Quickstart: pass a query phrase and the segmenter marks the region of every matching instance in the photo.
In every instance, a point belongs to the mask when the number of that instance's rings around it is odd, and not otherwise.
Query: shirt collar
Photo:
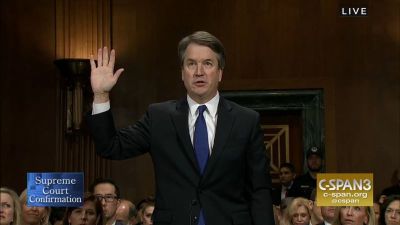
[[[187,95],[187,99],[189,107],[189,112],[193,118],[194,117],[196,116],[197,108],[201,105],[206,105],[207,109],[207,110],[212,117],[215,118],[217,114],[217,111],[220,97],[218,91],[217,94],[209,101],[203,104],[199,104],[192,99],[189,95]]]

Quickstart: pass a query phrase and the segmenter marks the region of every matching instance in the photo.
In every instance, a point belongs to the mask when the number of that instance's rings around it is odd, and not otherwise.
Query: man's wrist
[[[109,98],[109,93],[95,93],[94,96],[93,102],[96,104],[104,103],[110,101]]]

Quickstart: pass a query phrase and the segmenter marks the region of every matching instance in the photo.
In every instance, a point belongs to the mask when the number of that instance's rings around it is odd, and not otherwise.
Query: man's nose
[[[200,76],[204,74],[204,70],[202,64],[198,64],[196,65],[195,74],[196,76]]]

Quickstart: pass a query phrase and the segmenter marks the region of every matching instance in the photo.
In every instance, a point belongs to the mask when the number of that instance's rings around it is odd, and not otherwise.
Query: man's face
[[[217,54],[208,47],[192,43],[188,45],[188,46],[185,52],[184,60],[181,71],[182,75],[182,80],[189,96],[198,103],[204,103],[208,101],[213,98],[216,94],[218,89],[218,85],[222,78],[222,69],[219,68]]]
[[[281,184],[285,186],[289,186],[294,179],[295,177],[295,173],[293,173],[290,169],[286,167],[282,167],[280,170],[280,180]]]
[[[310,154],[307,159],[307,163],[309,170],[313,172],[317,172],[321,170],[322,165],[322,161],[321,157],[315,154]]]
[[[108,220],[114,217],[115,216],[116,210],[119,204],[119,200],[117,198],[116,192],[114,185],[107,183],[101,183],[97,185],[96,185],[94,189],[94,194],[99,201],[101,197],[101,202],[103,210],[103,214],[105,219]]]
[[[332,224],[334,220],[335,216],[335,207],[329,206],[322,206],[321,208],[321,212],[323,219]]]

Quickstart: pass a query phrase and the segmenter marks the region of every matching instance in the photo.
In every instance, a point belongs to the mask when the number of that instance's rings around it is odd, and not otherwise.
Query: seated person
[[[381,209],[380,218],[380,225],[400,225],[400,195],[390,195],[385,201],[382,205]]]
[[[292,189],[293,183],[296,176],[295,169],[294,165],[290,163],[282,163],[279,170],[280,177],[279,175],[280,181],[280,186],[271,192],[272,196],[273,204],[276,205],[280,205],[281,200],[287,197],[291,197],[295,196],[295,194]]]
[[[71,207],[66,210],[64,218],[64,225],[103,225],[103,215],[101,203],[91,194],[87,193],[84,198],[83,206],[81,207]]]
[[[300,197],[294,199],[286,210],[287,210],[284,214],[283,219],[281,223],[281,225],[310,225],[311,223],[311,218],[313,217],[313,213],[311,209],[311,205],[310,200]]]
[[[5,187],[1,187],[0,190],[0,224],[3,225],[22,225],[21,217],[22,215],[21,209],[21,205],[17,194],[12,190],[10,189]]]
[[[333,225],[375,225],[375,216],[374,211],[372,206],[342,206],[336,208],[336,216]]]
[[[51,210],[50,207],[35,207],[37,206],[29,207],[27,205],[27,189],[25,189],[21,194],[19,198],[22,206],[22,212],[23,224],[26,225],[49,225],[49,219]]]
[[[292,190],[297,193],[295,197],[303,197],[309,199],[310,199],[311,194],[312,190],[316,188],[316,174],[322,171],[323,163],[323,154],[321,150],[317,147],[313,147],[311,148],[310,148],[306,155],[306,161],[308,170],[306,174],[297,177],[294,182]]]

